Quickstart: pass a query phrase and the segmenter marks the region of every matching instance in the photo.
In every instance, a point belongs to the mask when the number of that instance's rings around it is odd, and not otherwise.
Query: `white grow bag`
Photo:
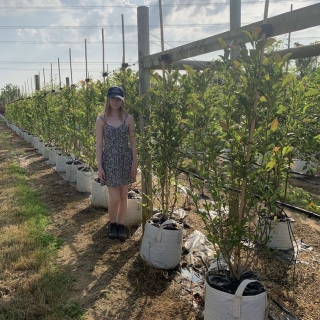
[[[136,226],[141,224],[142,220],[142,212],[141,199],[128,199],[127,202],[127,211],[125,220],[124,224],[127,226]]]
[[[271,249],[286,250],[292,249],[294,245],[293,246],[294,237],[293,232],[294,228],[294,224],[292,223],[296,222],[293,219],[289,218],[288,221],[272,221],[271,224],[271,230],[269,235],[270,239],[270,241],[265,245]],[[267,230],[267,234],[269,233]]]
[[[66,172],[66,162],[71,160],[69,158],[61,154],[57,154],[56,157],[56,164],[55,171],[58,172]]]
[[[103,184],[102,186],[101,183],[94,179],[92,181],[91,200],[91,204],[94,206],[105,208],[107,208],[109,203],[109,194],[107,186]]]
[[[77,161],[78,162],[72,161],[68,161],[66,164],[66,180],[71,183],[76,183],[77,181],[77,168],[84,165],[81,162]]]
[[[54,166],[56,163],[57,151],[55,147],[51,147],[53,148],[50,148],[49,153],[49,159],[48,157],[49,161],[48,160],[49,165],[50,165]]]
[[[86,169],[86,167],[78,167],[76,172],[77,178],[76,183],[77,181],[77,185],[76,187],[79,192],[87,192],[91,193],[92,181],[94,178],[94,174],[92,170],[90,168],[90,171],[85,171]]]
[[[257,280],[249,280],[247,279],[242,281],[234,295],[229,293],[224,292],[211,287],[206,280],[205,287],[205,297],[204,320],[236,320],[234,319],[243,320],[262,320],[266,319],[267,296],[266,292],[251,296],[243,296],[243,292],[248,284]]]
[[[39,140],[38,143],[37,150],[37,154],[38,152],[41,156],[43,154],[44,146],[44,144],[42,140]]]
[[[175,222],[174,220],[167,220],[159,228],[154,226],[147,222],[146,223],[141,245],[140,251],[140,255],[142,259],[148,262],[153,266],[160,269],[170,269],[174,268],[179,264],[181,260],[181,256],[183,237],[183,229],[173,230],[169,230],[163,229],[165,225]]]

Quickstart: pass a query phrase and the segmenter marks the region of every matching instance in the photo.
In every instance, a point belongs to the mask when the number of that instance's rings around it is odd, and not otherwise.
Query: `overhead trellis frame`
[[[227,42],[249,42],[243,33],[244,30],[251,32],[253,27],[261,27],[263,24],[263,20],[235,29],[177,47],[154,54],[145,56],[139,58],[139,66],[143,68],[160,69],[161,67],[160,57],[165,54],[170,57],[170,62],[173,63],[180,61],[178,65],[183,64],[181,60],[220,50],[222,49],[218,40],[220,38]],[[318,26],[320,25],[320,2],[306,7],[268,18],[268,27],[267,37],[273,37]],[[320,55],[320,45],[312,45],[299,48],[293,48],[286,50],[279,51],[278,54],[285,54],[289,52],[293,53],[290,59],[293,59]],[[186,64],[190,64],[189,60]],[[144,7],[139,7],[138,10],[142,8]]]

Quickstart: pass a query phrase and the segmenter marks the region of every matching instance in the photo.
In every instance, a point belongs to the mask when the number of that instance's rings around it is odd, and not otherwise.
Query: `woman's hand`
[[[103,169],[102,168],[98,168],[98,176],[101,182],[105,182],[105,173]]]
[[[136,179],[137,171],[137,164],[133,163],[132,162],[131,171],[130,177]]]

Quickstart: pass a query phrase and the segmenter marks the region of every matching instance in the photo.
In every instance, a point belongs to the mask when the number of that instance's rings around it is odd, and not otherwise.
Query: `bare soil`
[[[41,192],[42,201],[49,207],[52,220],[50,231],[64,240],[63,244],[56,257],[56,265],[74,280],[70,285],[68,298],[78,301],[85,312],[85,319],[90,320],[165,319],[202,319],[203,295],[194,296],[181,284],[174,280],[176,271],[167,271],[155,269],[142,260],[139,255],[142,233],[141,228],[130,228],[129,239],[124,243],[106,238],[106,230],[109,219],[105,209],[92,206],[89,194],[79,192],[50,166],[34,149],[21,138],[12,132],[10,143],[16,151],[16,161],[26,170],[30,187]],[[309,218],[306,214],[284,210],[296,220],[294,232],[296,239],[301,239],[314,249],[299,253],[299,262],[295,265],[286,264],[267,257],[261,257],[256,269],[266,285],[271,311],[277,320],[286,313],[281,313],[272,300],[277,301],[299,319],[308,320],[320,320],[320,314],[320,219]],[[188,236],[195,229],[203,231],[203,226],[200,217],[191,211],[185,221],[192,227],[186,231]],[[320,197],[320,186],[303,181],[295,180],[295,184]],[[12,161],[0,148],[0,161]],[[1,121],[0,130],[11,132]]]

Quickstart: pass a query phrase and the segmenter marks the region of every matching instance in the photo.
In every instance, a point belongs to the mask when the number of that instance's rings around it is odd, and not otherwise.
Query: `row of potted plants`
[[[215,245],[218,259],[223,259],[228,269],[207,277],[207,292],[216,282],[226,275],[231,288],[219,288],[233,295],[240,286],[243,295],[250,295],[250,290],[261,297],[262,309],[255,311],[253,316],[239,315],[239,308],[232,312],[236,318],[246,319],[250,318],[263,319],[265,308],[265,291],[254,279],[248,279],[248,272],[252,267],[252,261],[259,250],[252,250],[251,244],[262,249],[270,240],[270,233],[279,219],[287,219],[276,205],[277,199],[285,200],[287,182],[290,175],[290,166],[295,158],[303,156],[305,160],[317,159],[319,147],[318,123],[319,93],[319,70],[300,80],[294,72],[286,72],[285,67],[290,55],[282,57],[277,54],[264,55],[265,47],[273,47],[274,39],[262,40],[260,28],[246,34],[253,49],[241,44],[239,59],[233,61],[229,59],[229,46],[221,39],[224,55],[214,63],[214,68],[198,72],[187,66],[184,75],[174,69],[167,72],[165,81],[156,73],[152,73],[152,82],[148,97],[135,95],[138,85],[136,76],[129,77],[133,94],[127,104],[131,113],[144,118],[145,127],[141,130],[137,125],[140,167],[144,176],[153,176],[147,196],[148,212],[153,213],[156,208],[159,214],[152,219],[150,214],[145,225],[140,254],[142,258],[156,267],[171,268],[179,263],[179,259],[169,258],[176,254],[181,255],[182,229],[178,223],[170,219],[178,202],[179,168],[194,173],[189,176],[189,195],[202,218],[210,241]],[[72,146],[82,145],[84,137],[93,144],[93,134],[90,120],[78,122],[71,115],[67,106],[63,113],[68,122],[61,122],[64,133],[81,131]],[[31,122],[30,115],[21,108],[19,114],[21,124]],[[15,112],[16,104],[9,107],[8,119],[13,123],[18,116]],[[206,318],[223,317],[210,315],[218,309],[214,308],[205,310]],[[49,109],[47,125],[51,128],[50,118],[52,113],[58,113],[55,107]],[[177,235],[171,238],[169,229],[175,229]],[[162,100],[163,87],[165,83],[166,101]],[[77,151],[80,157],[87,155],[87,151]],[[39,129],[42,125],[43,117],[39,117]],[[159,249],[159,243],[164,243],[164,248]],[[88,120],[89,109],[84,114]],[[198,195],[208,195],[204,199]],[[230,309],[222,311],[230,314]],[[241,284],[246,277],[245,286]],[[49,137],[51,131],[47,129]]]

